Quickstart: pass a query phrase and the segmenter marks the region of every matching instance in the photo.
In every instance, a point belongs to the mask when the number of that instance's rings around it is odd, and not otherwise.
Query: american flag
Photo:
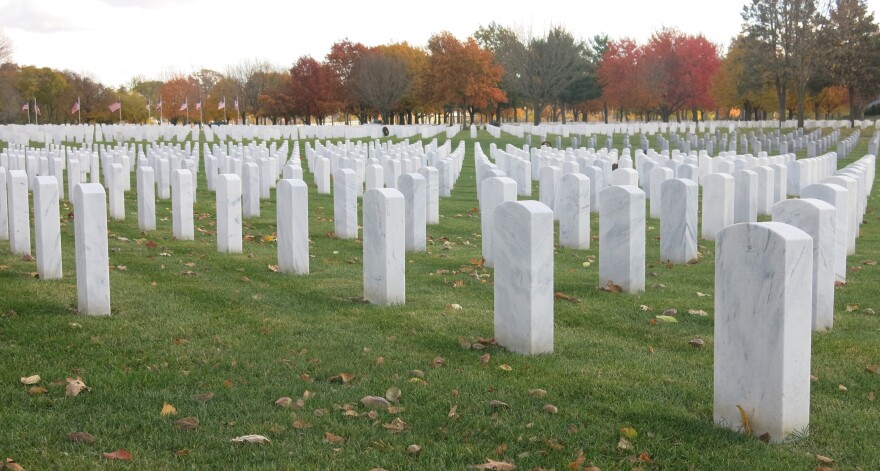
[[[184,111],[188,109],[188,97],[181,106],[179,111]]]
[[[157,111],[162,109],[162,100],[161,97],[157,103],[156,108]]]
[[[110,111],[110,112],[114,112],[118,111],[121,107],[121,105],[120,101],[116,101],[118,102],[115,102],[108,107]]]
[[[197,111],[201,110],[202,104],[201,98],[199,98],[197,102],[195,107],[196,111]]]
[[[217,109],[218,111],[224,109],[225,109],[225,98],[224,96],[223,100],[218,103]]]
[[[236,111],[239,111],[239,101],[237,96],[234,102],[234,107]]]
[[[30,104],[26,103],[21,107],[21,111],[29,111],[29,105]]]
[[[80,110],[80,101],[79,97],[73,106],[72,106],[71,110],[71,114],[76,113]]]

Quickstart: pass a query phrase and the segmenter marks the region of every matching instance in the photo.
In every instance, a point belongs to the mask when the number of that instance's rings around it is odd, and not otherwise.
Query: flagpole
[[[30,109],[29,104],[26,100],[26,109],[28,121],[28,125],[32,124],[31,123],[30,116]]]
[[[203,104],[201,98],[199,100],[200,124],[199,122],[200,127],[201,127],[203,123]]]
[[[38,125],[38,118],[39,114],[37,112],[38,109],[36,99],[34,96],[34,100],[35,118],[35,124]]]
[[[122,122],[122,110],[121,99],[119,102],[119,124],[123,123]]]
[[[226,108],[225,97],[224,95],[223,99],[224,109],[223,107],[224,115],[224,121],[227,125],[228,124]]]
[[[239,105],[235,108],[237,108],[238,116],[238,123],[236,123],[240,125],[242,124],[241,119],[241,113],[240,109],[241,107],[238,96],[236,96],[236,104]]]

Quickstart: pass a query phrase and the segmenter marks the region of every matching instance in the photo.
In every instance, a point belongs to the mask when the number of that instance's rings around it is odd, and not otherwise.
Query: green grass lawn
[[[668,267],[659,261],[659,220],[647,221],[647,292],[635,296],[598,291],[597,241],[587,250],[556,249],[554,289],[581,301],[555,300],[555,354],[530,357],[517,355],[491,344],[481,351],[460,346],[493,336],[493,271],[476,266],[481,247],[471,140],[464,131],[454,139],[467,141],[465,165],[451,198],[441,200],[441,224],[428,227],[428,252],[407,255],[407,304],[390,307],[363,304],[361,241],[334,239],[332,195],[317,195],[309,173],[311,275],[285,276],[268,268],[276,263],[274,195],[261,203],[261,217],[245,221],[243,255],[216,253],[214,199],[201,176],[197,193],[195,241],[176,241],[171,236],[170,200],[157,202],[157,231],[142,234],[137,227],[135,191],[126,194],[126,221],[109,221],[112,317],[90,318],[77,314],[73,229],[68,202],[61,204],[64,279],[50,282],[34,278],[35,262],[8,255],[8,242],[0,242],[0,458],[11,457],[27,469],[446,469],[463,469],[492,460],[514,462],[518,469],[578,469],[592,465],[604,469],[816,469],[816,454],[831,457],[839,469],[879,469],[880,376],[865,369],[880,362],[880,317],[864,309],[880,310],[880,267],[862,262],[880,259],[880,234],[876,191],[871,200],[845,286],[836,289],[834,331],[813,334],[810,435],[776,446],[712,425],[714,244],[701,241],[699,264]],[[371,414],[358,400],[367,395],[382,396],[393,386],[403,393],[391,409]],[[74,397],[65,397],[65,378],[79,376],[92,389]],[[267,445],[235,445],[230,438],[260,433],[273,441]],[[651,324],[653,317],[670,308],[678,309],[678,324]],[[19,378],[37,374],[46,393],[32,395]],[[121,449],[131,452],[131,461],[110,460],[101,455]],[[68,434],[88,431],[94,443],[72,443]],[[866,153],[868,131],[859,146],[841,166]],[[182,430],[175,421],[197,416],[196,430]],[[294,399],[292,407],[279,407],[274,401],[284,396]],[[482,131],[478,139],[486,153],[492,138]],[[177,414],[161,416],[164,403],[175,406]],[[547,390],[545,398],[529,397],[531,389]],[[696,337],[706,341],[702,349],[687,343]],[[523,142],[505,135],[497,145]],[[598,236],[598,216],[592,215],[592,234]],[[334,379],[344,372],[353,375],[347,383]],[[558,407],[557,415],[543,411],[547,403]],[[621,442],[622,428],[631,428],[627,442]],[[398,418],[406,424],[400,432],[391,423]],[[406,453],[412,444],[423,447],[418,454]],[[691,315],[688,310],[704,310],[709,316]],[[491,400],[508,404],[506,408],[492,407]]]

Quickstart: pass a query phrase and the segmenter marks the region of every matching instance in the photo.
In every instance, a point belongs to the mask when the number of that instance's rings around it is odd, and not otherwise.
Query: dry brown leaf
[[[398,433],[406,429],[408,426],[403,420],[398,417],[394,419],[391,423],[383,424],[383,427],[387,430],[392,433]]]
[[[206,392],[208,393],[198,394],[193,396],[193,399],[200,402],[205,402],[209,401],[214,397],[214,393],[212,392]]]
[[[456,418],[458,417],[457,410],[457,405],[452,405],[447,415],[448,418]]]
[[[688,343],[693,346],[699,348],[699,347],[703,347],[705,345],[705,341],[703,339],[697,338],[693,338],[695,339],[691,339]]]
[[[453,304],[448,304],[446,307],[447,310],[461,310],[463,309],[461,305],[456,303],[451,303]]]
[[[611,281],[609,281],[605,286],[601,287],[601,290],[614,293],[619,293],[623,291],[622,287],[616,284],[615,284]]]
[[[852,312],[857,310],[861,307],[857,304],[847,304],[845,307],[846,312]]]
[[[467,350],[471,349],[472,342],[467,338],[469,337],[461,336],[458,339],[458,343],[461,348]]]
[[[870,266],[875,266],[879,263],[875,260],[865,260],[861,262],[863,263],[862,264]]]
[[[502,443],[502,444],[495,448],[494,452],[493,453],[497,456],[501,456],[507,451],[508,447],[507,443]]]
[[[866,367],[866,371],[867,371],[874,374],[880,374],[880,365],[870,365]]]
[[[182,430],[189,431],[194,430],[198,427],[200,423],[197,417],[186,417],[180,419],[176,421],[176,425]]]
[[[118,450],[113,452],[107,453],[103,453],[103,457],[107,459],[113,459],[130,461],[132,459],[132,455],[127,451],[123,449]]]
[[[816,454],[816,458],[820,463],[827,464],[829,465],[834,463],[835,460],[831,458],[821,455]]]
[[[741,417],[741,421],[743,426],[744,432],[747,436],[751,436],[751,430],[748,415],[745,410],[741,405],[737,404],[736,406],[740,413]]]
[[[818,376],[814,375],[811,374],[809,377],[811,382],[817,382],[819,380]]]
[[[391,406],[389,401],[382,397],[376,396],[366,396],[360,399],[360,403],[364,406],[370,408],[374,408],[385,409]],[[357,413],[354,414],[357,415]]]
[[[654,309],[649,306],[645,305],[640,305],[640,310],[643,311],[650,311]]]
[[[385,398],[389,401],[394,402],[398,401],[402,393],[400,389],[395,386],[391,386],[385,393]]]
[[[280,398],[275,401],[275,405],[282,407],[290,407],[293,401],[290,397],[285,397]]]
[[[481,365],[487,365],[490,361],[491,355],[487,353],[482,355],[481,355],[479,359]]]
[[[546,397],[547,393],[547,391],[542,389],[530,389],[528,393],[530,397],[535,398],[542,398]]]
[[[848,390],[848,388],[842,384],[839,384],[838,389],[843,392],[849,391]]]
[[[96,440],[91,434],[84,432],[73,432],[68,435],[68,439],[70,442],[81,443],[92,443]]]
[[[69,378],[66,379],[67,383],[65,394],[67,396],[77,396],[80,392],[85,391],[89,391],[91,390],[82,380],[80,376],[75,379]]]
[[[555,292],[554,295],[555,298],[567,301],[573,303],[579,303],[580,299],[574,297],[561,292]]]
[[[296,429],[303,429],[312,428],[313,426],[311,423],[300,419],[296,419],[293,423],[293,427]]]
[[[704,317],[709,315],[706,311],[702,310],[693,309],[689,309],[687,312],[692,315],[704,316]]]
[[[489,470],[500,471],[515,470],[516,466],[512,463],[507,462],[503,461],[496,461],[486,457],[487,462],[483,464],[475,465],[471,465],[472,469],[483,470]]]
[[[344,437],[336,435],[330,432],[325,432],[325,440],[329,443],[338,444],[336,443],[340,444],[344,443],[346,439]]]
[[[7,469],[11,471],[25,471],[25,469],[17,463],[11,458],[6,458],[4,462],[0,462],[0,469]]]
[[[32,385],[38,383],[41,379],[40,375],[31,375],[33,376],[23,377],[20,379],[21,383],[25,385]]]
[[[552,414],[558,414],[559,410],[558,409],[555,405],[549,404],[547,404],[543,406],[542,410],[547,413]]]
[[[422,447],[418,445],[414,444],[413,444],[411,445],[410,445],[406,448],[407,454],[412,455],[416,455],[420,453],[422,449]]]
[[[431,367],[434,368],[438,368],[444,365],[445,363],[445,359],[441,357],[438,356],[433,359],[431,363]]]
[[[340,373],[340,374],[332,376],[329,379],[330,382],[338,382],[346,384],[353,380],[355,377],[355,375],[351,373]]]
[[[28,396],[29,395],[33,395],[31,396],[45,394],[49,391],[47,389],[41,386],[33,386],[27,389]]]
[[[264,436],[251,434],[252,435],[245,435],[234,438],[230,440],[232,443],[243,444],[270,444],[271,440]]]
[[[510,365],[506,364],[503,364],[501,365],[497,368],[506,372],[510,372],[512,371],[512,367]]]
[[[279,271],[279,267],[278,265],[269,264],[267,267],[269,271],[277,273]]]
[[[623,437],[621,437],[618,442],[617,447],[618,449],[623,450],[629,450],[633,447],[632,446],[631,442],[627,439]]]
[[[571,471],[580,471],[582,467],[586,460],[582,450],[579,450],[578,455],[575,460],[575,461],[568,463],[568,469]]]
[[[176,414],[177,410],[174,406],[166,402],[163,405],[160,412],[160,415],[164,417]]]
[[[496,409],[505,409],[510,408],[508,404],[498,400],[493,400],[488,403],[488,404],[491,408]]]

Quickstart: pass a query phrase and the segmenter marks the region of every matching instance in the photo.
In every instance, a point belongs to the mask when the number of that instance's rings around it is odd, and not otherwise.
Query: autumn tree
[[[326,67],[308,55],[299,58],[290,71],[287,87],[292,114],[299,117],[307,124],[311,124],[311,117],[315,118],[318,124],[323,124],[325,118],[332,110],[328,108],[327,103],[332,101],[329,96],[330,81],[326,80],[333,75]]]
[[[644,71],[644,52],[635,41],[629,38],[624,38],[610,42],[606,51],[597,69],[598,82],[602,88],[602,98],[609,104],[618,108],[619,119],[623,120],[626,110],[635,111],[642,111],[651,106],[651,96]]]
[[[351,79],[351,89],[356,99],[363,103],[383,117],[384,122],[390,122],[393,112],[401,100],[408,92],[413,79],[407,72],[406,65],[402,59],[391,54],[373,49],[361,56],[353,63]]]
[[[67,105],[60,103],[60,96],[67,85],[64,75],[53,69],[46,67],[23,66],[18,73],[18,86],[21,96],[32,101],[36,99],[41,111],[41,117],[44,122],[59,121],[59,111]]]
[[[368,51],[367,47],[360,43],[354,43],[346,38],[333,44],[325,58],[325,62],[329,74],[327,78],[330,96],[339,104],[339,108],[346,114],[346,124],[348,124],[348,115],[352,114],[357,116],[361,123],[366,123],[366,118],[363,108],[352,90],[351,77],[354,64],[358,59]]]
[[[774,86],[777,98],[777,112],[780,123],[786,119],[786,98],[789,85],[795,83],[796,90],[801,89],[801,84],[808,80],[809,76],[803,76],[810,61],[807,56],[815,53],[815,48],[811,49],[811,41],[805,36],[812,31],[815,20],[815,0],[751,0],[743,8],[742,17],[744,22],[743,29],[746,35],[754,40],[755,47],[750,50],[758,57],[765,76]]]
[[[441,102],[456,107],[464,108],[468,113],[472,124],[475,113],[492,105],[506,101],[504,93],[498,86],[503,74],[503,68],[493,61],[494,56],[491,51],[481,48],[474,38],[469,38],[462,42],[446,31],[432,36],[428,43],[428,49],[431,53],[429,63],[429,74],[434,96]]]
[[[227,68],[226,76],[234,81],[237,85],[238,90],[236,94],[239,98],[240,107],[242,114],[246,116],[249,113],[255,116],[259,115],[261,108],[259,96],[264,94],[272,79],[271,72],[275,72],[274,67],[267,61],[255,59],[253,60],[244,60]]]
[[[414,118],[418,119],[423,114],[432,110],[431,102],[421,99],[427,96],[432,85],[432,80],[429,75],[429,56],[426,50],[412,46],[405,42],[379,46],[375,49],[397,58],[404,63],[407,76],[411,77],[411,82],[407,91],[398,103],[396,110],[399,115],[399,123],[413,124]]]
[[[861,117],[861,107],[857,105],[859,98],[863,95],[877,91],[877,84],[880,79],[880,48],[878,44],[878,27],[875,22],[873,13],[869,12],[865,0],[835,0],[830,10],[828,20],[829,32],[828,36],[830,67],[833,81],[847,89],[850,112],[850,121]]]
[[[169,79],[164,82],[160,90],[160,94],[163,104],[162,114],[173,124],[183,121],[186,116],[193,116],[192,112],[195,108],[196,100],[199,94],[199,88],[197,80],[191,76],[180,74],[173,74]],[[185,101],[188,105],[187,110],[179,110]]]
[[[513,118],[516,122],[518,116],[516,110],[525,102],[517,90],[515,83],[517,79],[515,70],[512,66],[514,59],[522,54],[519,50],[523,47],[516,32],[512,29],[491,21],[487,26],[480,26],[474,34],[474,38],[482,48],[487,49],[493,53],[493,62],[504,70],[499,86],[508,100],[504,103],[500,102],[496,103],[496,120],[501,121],[501,109],[505,105],[514,108]]]

